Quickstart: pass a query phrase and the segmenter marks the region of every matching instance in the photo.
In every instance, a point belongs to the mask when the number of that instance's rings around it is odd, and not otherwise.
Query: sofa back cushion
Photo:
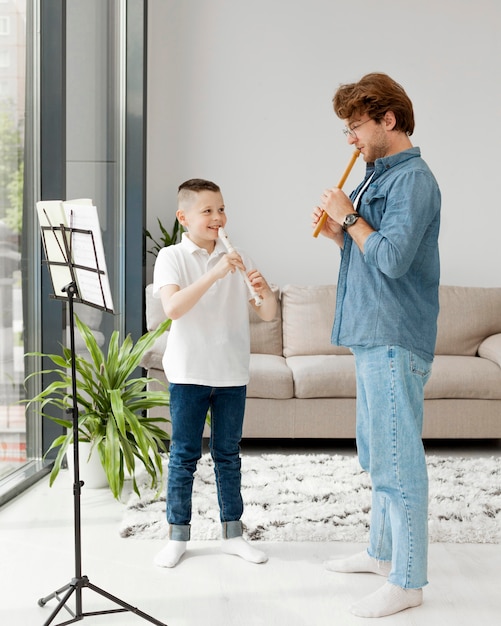
[[[278,286],[270,285],[270,286],[278,301],[277,312],[274,320],[268,322],[264,321],[259,317],[250,304],[249,305],[250,334],[251,354],[267,354],[271,355],[282,356],[282,323],[280,307],[280,292]]]
[[[307,355],[351,354],[347,348],[332,345],[330,341],[334,316],[336,296],[336,285],[308,286],[287,285],[283,288],[281,296],[282,310],[283,340],[284,357]]]
[[[501,288],[464,287],[460,286],[440,286],[439,296],[440,302],[440,310],[438,320],[437,340],[435,354],[440,355],[452,355],[475,356],[482,341],[487,337],[501,332]]]

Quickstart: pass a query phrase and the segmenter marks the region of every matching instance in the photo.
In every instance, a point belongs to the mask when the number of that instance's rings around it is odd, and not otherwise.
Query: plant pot
[[[91,443],[87,442],[79,442],[79,472],[80,480],[83,481],[85,487],[93,489],[109,487],[108,481],[97,451],[93,451],[89,459],[89,455],[91,448]],[[72,474],[74,466],[73,447],[72,444],[68,449],[67,459],[68,467]]]

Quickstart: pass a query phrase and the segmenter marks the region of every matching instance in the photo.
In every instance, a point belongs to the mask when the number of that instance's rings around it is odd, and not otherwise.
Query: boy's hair
[[[394,113],[396,120],[395,130],[405,132],[408,136],[412,135],[414,128],[414,122],[413,105],[402,86],[385,74],[381,73],[369,73],[356,83],[340,85],[333,98],[333,105],[336,115],[341,119],[349,119],[357,114],[362,115],[366,113],[379,124],[389,110]]]
[[[220,192],[220,187],[213,182],[202,179],[190,179],[181,184],[178,189],[178,203],[189,201],[192,199],[193,195],[202,191],[207,190],[214,192]]]

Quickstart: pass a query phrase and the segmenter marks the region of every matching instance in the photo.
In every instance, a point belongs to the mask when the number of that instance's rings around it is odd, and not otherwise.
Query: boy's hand
[[[257,307],[252,299],[251,304],[259,317],[266,321],[271,321],[276,316],[277,301],[271,289],[262,274],[256,269],[252,269],[247,274],[248,277],[253,289],[263,300],[261,306]]]
[[[264,298],[267,294],[271,293],[271,289],[265,279],[260,272],[256,269],[251,269],[247,274],[250,282],[257,294]]]
[[[239,254],[235,251],[230,253],[224,254],[218,262],[213,269],[214,274],[217,279],[224,278],[229,272],[233,273],[237,270],[245,271],[245,267],[241,258]]]

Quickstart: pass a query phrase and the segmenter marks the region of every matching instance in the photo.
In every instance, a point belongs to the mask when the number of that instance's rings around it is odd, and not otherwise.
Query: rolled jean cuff
[[[237,537],[242,536],[243,532],[242,522],[239,520],[234,521],[222,522],[222,539],[229,539]]]
[[[175,541],[189,541],[191,532],[191,525],[180,525],[170,524],[169,527],[169,539]]]

